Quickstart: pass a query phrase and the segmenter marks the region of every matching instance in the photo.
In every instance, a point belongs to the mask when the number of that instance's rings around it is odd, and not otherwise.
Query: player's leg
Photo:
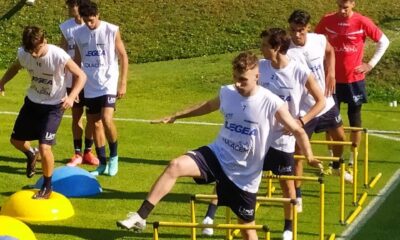
[[[241,232],[242,238],[245,240],[257,240],[258,238],[256,230],[250,229],[242,229]],[[243,220],[239,218],[238,217],[238,222],[239,224],[248,225],[255,225],[255,221],[248,222]]]
[[[149,215],[157,203],[166,195],[170,192],[179,177],[200,177],[201,175],[200,169],[194,159],[187,155],[183,155],[171,161],[153,185],[150,191],[140,207],[137,212],[129,214],[127,218],[123,220],[117,221],[117,226],[127,229],[144,230],[146,223],[146,219]]]
[[[72,126],[71,124],[73,139],[74,150],[74,154],[73,156],[67,164],[69,166],[75,166],[82,163],[82,146],[83,124],[82,117],[83,111],[83,107],[78,106],[74,106],[76,105],[75,103],[71,110],[72,116]]]

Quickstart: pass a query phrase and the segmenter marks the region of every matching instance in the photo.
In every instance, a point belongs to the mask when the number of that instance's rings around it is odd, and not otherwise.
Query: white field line
[[[342,233],[341,237],[335,239],[340,240],[350,239],[356,234],[373,215],[383,203],[387,197],[397,186],[400,182],[400,168],[395,173],[390,179],[383,189],[381,189],[377,195],[368,205],[355,220],[355,221],[351,223],[347,229]]]

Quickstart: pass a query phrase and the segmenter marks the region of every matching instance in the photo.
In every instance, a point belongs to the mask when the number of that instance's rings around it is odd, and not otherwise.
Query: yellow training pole
[[[368,130],[366,130],[365,133],[365,149],[364,166],[364,187],[367,188],[368,186],[369,170],[368,166],[369,162],[369,137]]]
[[[297,240],[297,223],[298,219],[296,218],[298,218],[297,213],[297,202],[294,198],[292,201],[291,199],[291,204],[293,219],[292,226],[293,230],[292,234],[293,240]]]
[[[154,240],[158,240],[159,239],[158,236],[158,223],[153,223],[153,238]]]
[[[353,205],[355,206],[357,202],[357,191],[358,173],[358,149],[359,148],[355,147],[353,149],[353,157],[354,155],[353,164]]]
[[[383,173],[378,173],[376,177],[375,175],[375,177],[371,182],[369,185],[370,188],[373,188],[380,178],[381,178],[382,174]]]
[[[230,208],[226,207],[226,216],[225,221],[226,219],[226,224],[231,224],[231,212]],[[226,229],[226,239],[228,239],[228,240],[233,238],[232,234],[230,233],[232,233],[232,229]]]
[[[341,171],[340,178],[340,223],[342,224],[346,223],[344,221],[344,208],[345,190],[345,183],[344,179],[345,169],[345,164],[343,160],[344,159],[341,159],[340,164],[340,173]]]
[[[332,233],[329,238],[329,240],[335,240],[335,233]]]
[[[190,200],[191,210],[191,222],[194,223],[196,222],[195,209],[195,203],[194,205],[195,200],[193,196],[192,195]],[[191,231],[192,240],[193,239],[197,238],[196,237],[196,228],[192,228]]]
[[[366,199],[368,194],[366,193],[368,192],[364,192],[360,198],[358,202],[358,205],[361,206],[362,206]]]
[[[358,215],[362,209],[362,207],[361,206],[357,206],[357,207],[354,211],[348,218],[346,221],[346,224],[350,224]]]
[[[325,195],[324,197],[325,188],[324,183],[322,177],[320,180],[320,240],[324,240],[324,216],[325,210],[324,206],[325,202]]]

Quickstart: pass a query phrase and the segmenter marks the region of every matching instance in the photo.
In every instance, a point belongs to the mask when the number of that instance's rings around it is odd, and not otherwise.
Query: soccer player
[[[314,75],[307,66],[297,61],[290,59],[287,55],[291,40],[285,30],[278,28],[271,28],[260,33],[261,41],[261,51],[265,59],[260,59],[260,85],[268,89],[285,101],[293,118],[297,119],[297,123],[303,128],[323,110],[325,106],[325,100],[323,93],[315,79]],[[283,134],[285,130],[282,126],[274,130],[276,136],[271,144],[264,161],[264,171],[270,170],[277,175],[294,175],[294,164],[295,138],[290,134]],[[290,210],[290,204],[284,204],[284,213],[285,221],[283,235],[284,240],[292,239],[292,214]],[[280,183],[284,197],[293,199],[296,198],[294,180],[281,180]],[[306,112],[301,113],[300,111],[306,103],[305,97],[308,93],[313,100],[308,107]],[[311,166],[319,167],[319,162],[309,162]]]
[[[44,182],[40,190],[32,197],[36,199],[46,199],[50,197],[52,190],[51,182],[54,166],[54,157],[52,151],[52,147],[55,143],[56,133],[62,119],[64,110],[72,108],[74,101],[85,84],[86,76],[80,68],[63,49],[51,44],[47,44],[44,31],[40,28],[35,26],[28,26],[24,28],[22,36],[22,46],[18,50],[17,59],[8,69],[0,81],[0,91],[4,92],[4,85],[14,77],[21,68],[25,68],[31,76],[31,84],[28,90],[22,107],[16,120],[10,140],[13,146],[26,155],[27,159],[26,175],[30,179],[35,173],[35,167],[37,156],[30,145],[30,141],[35,140],[39,140],[39,150],[42,160],[42,165]],[[71,91],[68,96],[66,90],[65,71],[67,70],[73,74],[74,80]]]
[[[355,4],[355,0],[337,0],[338,9],[336,12],[325,15],[320,21],[316,27],[315,32],[326,35],[329,42],[334,48],[336,60],[335,64],[336,82],[336,98],[339,110],[341,102],[349,104],[347,113],[350,125],[353,127],[362,127],[361,114],[362,104],[367,102],[367,95],[365,85],[365,77],[379,61],[384,54],[389,45],[389,41],[385,34],[375,25],[371,19],[353,11]],[[377,43],[375,51],[368,63],[363,61],[363,57],[365,42],[367,37]],[[354,147],[359,147],[361,139],[361,131],[352,131],[350,136]],[[350,164],[352,164],[353,156],[350,156]]]
[[[110,151],[108,164],[105,156],[105,142],[96,144],[96,151],[100,161],[100,164],[96,170],[91,172],[94,175],[105,175],[114,176],[118,173],[117,130],[113,118],[114,111],[117,98],[121,98],[126,94],[128,66],[128,59],[118,26],[112,24],[99,19],[99,11],[96,3],[91,1],[83,3],[79,7],[79,13],[86,25],[75,31],[74,36],[76,46],[76,61],[81,64],[84,71],[89,77],[84,89],[85,103],[87,107],[87,120],[89,125],[98,125],[102,123],[109,146]],[[95,142],[99,140],[101,133],[96,126],[94,133]]]
[[[85,125],[85,148],[82,154],[82,142],[83,128],[82,117],[84,110],[84,94],[82,90],[78,99],[74,104],[71,110],[72,112],[72,127],[73,143],[75,152],[73,156],[67,164],[69,166],[75,166],[82,163],[92,165],[99,165],[99,161],[97,157],[95,157],[91,150],[93,143],[93,134],[94,126]],[[74,31],[85,25],[79,14],[78,8],[79,0],[66,0],[66,4],[68,7],[70,18],[64,22],[59,26],[62,33],[61,38],[61,46],[73,59],[75,54],[75,50]],[[68,72],[66,73],[67,89],[67,93],[71,92],[72,82],[72,74]],[[102,125],[98,124],[99,127],[98,132],[103,132]]]
[[[268,90],[258,86],[258,57],[250,52],[245,52],[238,55],[232,62],[234,84],[222,86],[217,97],[157,121],[161,123],[172,123],[177,119],[204,115],[219,109],[224,118],[224,125],[213,143],[188,152],[171,161],[151,189],[148,195],[137,212],[129,214],[127,219],[117,221],[118,226],[127,229],[144,230],[146,223],[146,219],[154,207],[172,188],[178,177],[193,177],[197,183],[210,183],[216,181],[216,190],[220,205],[229,206],[238,217],[239,224],[254,225],[256,195],[261,180],[263,161],[265,153],[272,141],[271,133],[277,122],[282,124],[295,136],[308,159],[312,162],[313,156],[307,136],[302,128],[290,115],[284,102]],[[255,230],[242,230],[243,239],[258,239]]]
[[[304,127],[310,139],[313,133],[328,132],[334,141],[345,141],[345,135],[341,117],[332,95],[335,90],[335,54],[333,48],[327,41],[325,36],[320,34],[309,33],[310,27],[310,21],[311,17],[309,13],[303,10],[295,10],[290,16],[288,20],[289,26],[289,33],[291,38],[291,42],[287,54],[291,58],[302,63],[310,69],[314,75],[319,87],[325,94],[325,107],[315,118],[310,120]],[[302,101],[303,103],[300,107],[300,116],[306,114],[315,102],[312,96],[307,93]],[[298,211],[302,212],[301,181],[296,181],[296,195],[298,202]],[[303,176],[303,165],[301,160],[295,160],[295,172],[296,176]],[[339,145],[332,146],[333,156],[342,158],[343,152],[343,146]],[[333,170],[336,175],[340,175],[339,166],[339,162],[333,162]],[[346,171],[345,178],[346,182],[352,183],[353,179],[350,173]],[[297,154],[301,154],[298,150]]]

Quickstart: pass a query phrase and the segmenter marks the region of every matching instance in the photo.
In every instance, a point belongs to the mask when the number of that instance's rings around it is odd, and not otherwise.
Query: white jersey
[[[30,86],[27,92],[27,97],[33,102],[41,104],[54,105],[61,103],[61,99],[66,96],[65,68],[65,66],[70,57],[63,49],[51,44],[47,44],[48,50],[46,54],[39,58],[35,58],[29,53],[25,51],[22,47],[18,49],[18,58],[20,65],[26,69],[32,77]]]
[[[290,60],[288,65],[281,69],[272,68],[271,61],[264,59],[259,60],[259,81],[260,85],[268,89],[272,92],[277,95],[288,104],[289,111],[294,118],[298,118],[300,113],[300,108],[302,96],[307,92],[305,85],[309,76],[312,71],[302,64],[295,61]],[[274,140],[271,147],[278,150],[290,153],[294,152],[295,144],[295,138],[291,135],[283,134],[284,130],[283,124],[278,128],[274,129]]]
[[[315,78],[320,87],[323,93],[325,90],[325,85],[326,87],[324,65],[325,52],[327,41],[324,35],[312,33],[308,33],[306,37],[306,42],[304,46],[297,46],[292,41],[287,54],[290,58],[300,62],[305,65],[309,67],[315,76]],[[304,116],[315,103],[314,98],[308,93],[302,97],[304,97],[303,103],[300,109],[300,115]],[[329,96],[330,97],[325,97],[326,103],[324,109],[316,116],[321,116],[331,109],[335,104],[333,97]]]
[[[93,30],[91,30],[86,26],[80,28],[75,31],[74,36],[76,44],[78,47],[81,55],[82,67],[87,76],[87,80],[84,89],[85,98],[93,98],[105,95],[117,95],[117,90],[119,75],[118,58],[115,43],[118,26],[102,21],[100,21],[99,27]]]
[[[249,97],[244,97],[238,93],[234,85],[228,85],[222,87],[220,91],[220,110],[224,117],[224,125],[221,129],[217,138],[209,147],[214,153],[218,159],[224,172],[232,182],[236,184],[241,189],[248,192],[257,193],[261,178],[263,165],[263,161],[266,151],[269,148],[271,141],[270,133],[276,123],[275,114],[279,107],[283,105],[283,101],[266,89],[260,87],[256,93]]]
[[[67,53],[72,57],[70,58],[74,58],[75,54],[75,47],[74,32],[79,28],[85,25],[83,24],[85,23],[81,24],[76,23],[75,18],[70,18],[64,22],[59,26],[62,33],[64,37],[67,42]],[[66,73],[65,79],[66,78],[67,87],[70,88],[72,87],[72,75],[68,70]]]

